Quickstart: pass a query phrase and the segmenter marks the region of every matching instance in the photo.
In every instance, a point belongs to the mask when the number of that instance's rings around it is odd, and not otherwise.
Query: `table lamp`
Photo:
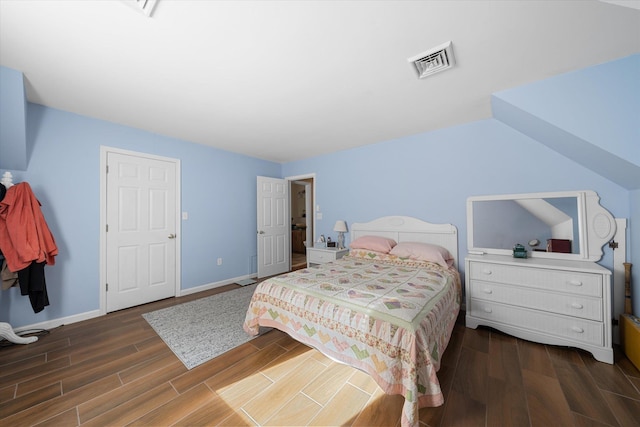
[[[345,221],[343,220],[338,220],[335,224],[333,230],[337,232],[338,232],[338,248],[340,249],[344,249],[344,233],[349,231],[348,230],[347,225]]]

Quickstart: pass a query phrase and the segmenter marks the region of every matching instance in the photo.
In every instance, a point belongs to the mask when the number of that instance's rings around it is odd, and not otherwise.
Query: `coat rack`
[[[38,338],[34,336],[30,337],[21,337],[15,334],[10,324],[5,322],[0,322],[0,338],[4,338],[10,342],[17,344],[29,344],[34,342],[38,340]]]
[[[15,334],[14,330],[9,323],[4,322],[0,322],[0,337],[9,341],[16,344],[29,344],[34,342],[39,339],[36,337],[21,337]],[[7,189],[13,185],[13,177],[10,171],[6,171],[2,176],[0,183],[4,185]]]

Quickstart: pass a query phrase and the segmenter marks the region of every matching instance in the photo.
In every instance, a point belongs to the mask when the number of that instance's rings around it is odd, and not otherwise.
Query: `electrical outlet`
[[[217,261],[217,265],[221,265],[223,264],[223,260],[222,258],[218,258]]]

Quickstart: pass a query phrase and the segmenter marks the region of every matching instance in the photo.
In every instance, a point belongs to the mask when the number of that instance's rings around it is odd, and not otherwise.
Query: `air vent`
[[[156,4],[158,0],[120,0],[133,7],[147,16],[150,17]]]
[[[455,63],[451,41],[446,43],[408,59],[409,62],[412,63],[420,79],[425,78],[438,72],[446,70],[452,67]]]

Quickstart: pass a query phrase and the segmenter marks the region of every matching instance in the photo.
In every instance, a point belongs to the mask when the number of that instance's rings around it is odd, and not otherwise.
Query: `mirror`
[[[528,257],[592,260],[599,260],[602,256],[602,246],[615,234],[615,222],[611,214],[599,205],[599,199],[596,193],[591,191],[574,192],[538,193],[470,197],[467,202],[468,240],[469,251],[492,254],[511,255],[515,244],[522,244],[528,252]]]

